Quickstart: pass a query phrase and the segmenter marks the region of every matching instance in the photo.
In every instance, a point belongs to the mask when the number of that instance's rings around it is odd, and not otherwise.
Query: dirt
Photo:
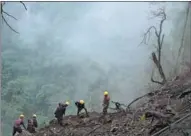
[[[113,113],[108,113],[105,117],[101,113],[93,112],[89,113],[90,117],[87,117],[83,114],[79,117],[73,115],[69,116],[65,116],[63,122],[64,126],[62,127],[58,125],[56,120],[50,121],[49,125],[45,127],[40,129],[34,136],[189,136],[191,133],[191,92],[191,71],[190,71],[180,76],[169,82],[159,89],[155,90],[133,103],[127,108],[123,111],[117,111]],[[140,117],[146,113],[149,116],[144,119]],[[23,135],[22,136],[30,136],[27,134]]]

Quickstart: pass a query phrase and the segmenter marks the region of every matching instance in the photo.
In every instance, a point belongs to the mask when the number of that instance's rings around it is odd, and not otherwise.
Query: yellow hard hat
[[[37,117],[36,114],[33,114],[33,117]]]
[[[84,104],[84,100],[80,100],[80,104]]]
[[[106,91],[105,90],[104,95],[108,95],[108,92]]]
[[[71,104],[67,101],[64,103],[67,105]]]
[[[24,115],[22,114],[21,113],[20,118],[24,118]]]

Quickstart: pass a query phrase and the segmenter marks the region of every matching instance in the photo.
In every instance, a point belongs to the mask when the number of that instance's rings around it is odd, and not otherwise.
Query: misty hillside
[[[86,135],[98,125],[98,128],[91,134],[102,135],[117,133],[119,136],[123,133],[131,135],[141,132],[147,132],[148,128],[143,126],[147,121],[139,122],[139,116],[146,110],[148,105],[139,105],[144,101],[150,103],[149,99],[158,99],[158,93],[161,92],[164,97],[171,95],[175,95],[172,99],[180,99],[175,94],[179,95],[186,89],[176,92],[172,92],[176,86],[168,92],[163,90],[169,83],[180,80],[190,66],[191,51],[191,17],[189,2],[159,2],[155,3],[143,2],[39,2],[1,2],[1,50],[2,63],[1,82],[1,123],[2,135],[11,136],[12,130],[13,122],[22,112],[25,116],[25,123],[34,113],[37,115],[40,127],[38,134],[40,135],[48,133],[74,133],[74,135]],[[115,113],[115,110],[110,109],[109,114],[106,118],[106,124],[104,124],[105,120],[101,117],[103,93],[104,90],[108,90],[112,101],[117,101],[124,104],[128,104],[136,98],[156,90],[160,90],[155,94],[143,98],[136,107],[134,103],[126,113]],[[71,103],[66,112],[66,117],[67,122],[74,122],[74,124],[65,124],[68,129],[64,129],[57,126],[56,122],[52,121],[57,104],[67,100]],[[84,99],[87,108],[90,113],[90,118],[80,119],[76,118],[76,109],[74,101]],[[115,132],[111,132],[111,127],[116,118],[122,124],[121,120],[131,122],[120,128]],[[135,116],[134,112],[141,107],[142,111]],[[75,125],[82,131],[76,134]],[[131,125],[131,130],[126,130],[128,125]],[[189,82],[190,77],[188,73],[188,79],[184,82]],[[48,132],[55,127],[55,132]],[[180,83],[178,86],[182,87],[184,83]],[[83,122],[90,125],[86,127]],[[110,108],[115,107],[112,103]],[[187,113],[180,111],[183,115]],[[172,117],[173,121],[177,119]]]
[[[79,118],[75,115],[71,115],[65,116],[63,122],[64,126],[61,126],[58,124],[56,119],[51,120],[45,127],[40,129],[36,134],[32,134],[25,132],[24,133],[16,136],[111,136],[115,135],[120,136],[128,136],[126,135],[135,136],[150,136],[148,135],[157,136],[188,136],[191,132],[191,112],[190,108],[191,88],[191,72],[189,67],[187,71],[174,80],[169,82],[162,87],[146,95],[133,103],[126,108],[122,108],[121,110],[117,110],[104,116],[100,113],[94,112],[90,112],[88,117],[82,113]],[[141,117],[145,114],[153,115],[147,117],[144,119]],[[154,116],[154,120],[152,122],[152,116]]]

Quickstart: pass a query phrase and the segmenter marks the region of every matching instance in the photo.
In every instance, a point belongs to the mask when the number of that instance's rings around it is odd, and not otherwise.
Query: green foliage
[[[28,46],[17,36],[12,35],[7,33],[7,34],[3,36],[2,67],[2,101],[1,115],[3,123],[3,134],[7,136],[11,135],[13,122],[22,113],[26,116],[25,124],[27,119],[31,117],[33,113],[37,114],[40,126],[44,126],[46,124],[55,117],[53,113],[56,107],[58,102],[62,101],[69,100],[71,104],[65,114],[76,114],[76,108],[73,102],[79,99],[84,99],[88,103],[89,96],[94,94],[99,95],[98,93],[92,93],[99,89],[104,84],[106,75],[104,70],[100,68],[98,64],[86,59],[85,65],[81,65],[81,59],[79,62],[75,62],[72,60],[67,60],[70,58],[63,58],[63,52],[60,52],[60,48],[59,44],[54,41],[48,41],[46,36],[42,36],[36,40],[34,45]],[[97,99],[93,99],[95,100],[90,102],[95,103]],[[91,92],[87,95],[85,95],[88,91]],[[91,72],[86,73],[87,70]],[[59,45],[57,46],[51,46],[53,45]],[[80,58],[84,61],[84,58]],[[91,79],[88,77],[92,77]]]

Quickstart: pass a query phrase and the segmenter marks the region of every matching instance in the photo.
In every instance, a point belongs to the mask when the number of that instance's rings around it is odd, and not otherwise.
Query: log
[[[166,127],[162,129],[151,136],[157,136],[163,132],[170,128],[170,126],[172,126],[182,121],[190,116],[191,116],[191,113],[188,114],[176,121],[172,123]]]

